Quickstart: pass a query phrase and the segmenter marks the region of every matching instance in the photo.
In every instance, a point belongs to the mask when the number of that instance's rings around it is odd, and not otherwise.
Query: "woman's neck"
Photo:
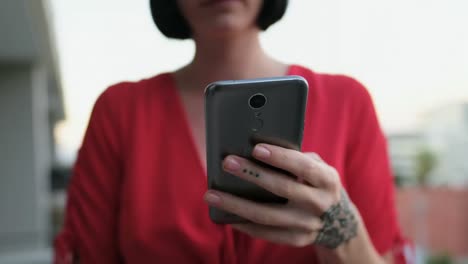
[[[195,89],[199,88],[203,89],[208,83],[219,80],[256,78],[282,75],[286,73],[287,66],[269,57],[263,50],[260,44],[258,28],[252,30],[234,35],[215,38],[209,38],[195,37],[196,49],[194,58],[191,63],[178,71],[176,75],[182,88]]]

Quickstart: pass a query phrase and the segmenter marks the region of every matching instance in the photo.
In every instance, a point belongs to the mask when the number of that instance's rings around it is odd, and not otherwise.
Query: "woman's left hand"
[[[356,216],[356,210],[349,200],[341,184],[339,176],[336,170],[324,162],[317,154],[301,152],[267,144],[259,144],[254,148],[253,155],[257,160],[288,172],[297,178],[258,165],[246,159],[232,155],[225,158],[223,162],[223,168],[230,173],[255,184],[277,195],[289,199],[287,204],[267,204],[250,201],[224,192],[209,190],[205,195],[205,199],[210,205],[235,214],[247,219],[251,223],[233,224],[233,227],[254,237],[261,238],[272,242],[301,247],[314,244],[334,249],[355,237],[357,232],[359,217]]]

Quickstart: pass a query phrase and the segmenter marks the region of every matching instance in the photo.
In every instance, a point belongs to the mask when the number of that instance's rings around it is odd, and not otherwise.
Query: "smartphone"
[[[286,203],[287,199],[278,196],[258,186],[226,172],[222,169],[222,161],[228,155],[233,154],[246,158],[264,166],[271,167],[254,159],[251,154],[254,147],[257,143],[267,143],[297,150],[301,150],[308,90],[308,85],[305,79],[299,76],[278,77],[257,79],[220,81],[209,84],[205,90],[206,144],[208,188],[227,192],[243,198],[262,203]],[[224,224],[246,222],[246,220],[236,215],[215,208],[210,206],[209,214],[212,221],[219,224]]]

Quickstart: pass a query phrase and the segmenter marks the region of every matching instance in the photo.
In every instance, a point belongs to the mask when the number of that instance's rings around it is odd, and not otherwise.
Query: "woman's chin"
[[[210,23],[209,27],[204,28],[203,32],[206,32],[202,35],[208,36],[217,37],[231,36],[244,32],[251,30],[250,26],[243,25],[237,21],[235,21],[228,19],[219,19],[213,23]]]

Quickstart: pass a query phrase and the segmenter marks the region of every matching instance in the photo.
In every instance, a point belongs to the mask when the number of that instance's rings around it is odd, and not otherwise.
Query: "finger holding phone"
[[[234,224],[233,227],[254,236],[274,242],[296,246],[305,246],[315,244],[324,246],[333,249],[355,237],[357,233],[357,220],[355,211],[342,187],[336,170],[325,163],[316,155],[312,156],[298,151],[267,144],[258,144],[253,151],[253,156],[260,161],[289,172],[303,182],[296,180],[290,176],[258,165],[244,158],[234,155],[227,156],[223,162],[223,167],[227,172],[253,183],[277,195],[289,199],[287,204],[264,204],[253,202],[224,192],[209,190],[205,197],[209,204],[218,208],[239,215],[252,223]]]

